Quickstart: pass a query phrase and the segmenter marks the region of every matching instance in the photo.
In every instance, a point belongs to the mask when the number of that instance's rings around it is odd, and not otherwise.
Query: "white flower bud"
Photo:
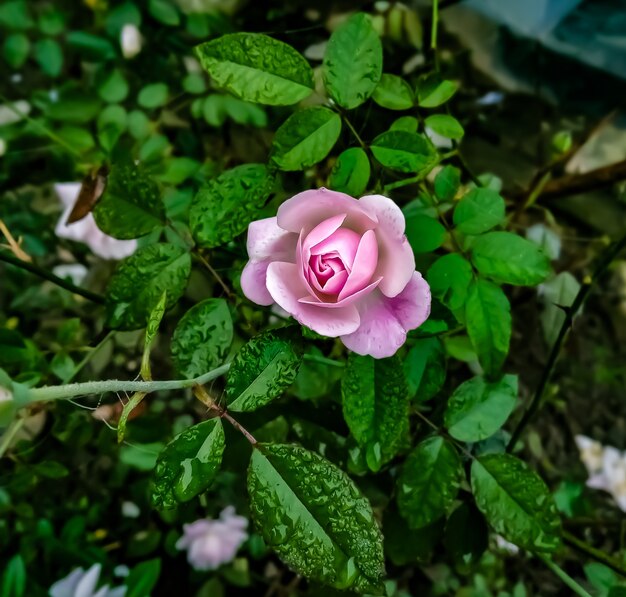
[[[120,43],[123,55],[126,59],[130,59],[136,56],[142,50],[142,37],[140,31],[134,24],[127,24],[122,27],[120,38]]]

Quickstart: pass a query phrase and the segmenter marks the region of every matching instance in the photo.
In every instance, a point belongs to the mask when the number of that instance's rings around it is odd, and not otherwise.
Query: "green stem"
[[[609,246],[603,254],[590,277],[583,280],[581,287],[572,304],[565,312],[565,318],[551,351],[535,394],[530,405],[515,429],[507,447],[508,453],[513,450],[527,425],[532,420],[539,409],[547,386],[553,374],[563,343],[576,315],[580,310],[597,279],[601,277],[613,261],[626,246],[626,235],[619,240]]]
[[[25,418],[18,418],[13,420],[11,424],[5,432],[2,437],[0,444],[0,459],[9,447],[15,437],[25,423]]]
[[[49,281],[60,287],[73,293],[81,296],[97,304],[104,304],[105,300],[103,296],[79,287],[70,282],[51,273],[31,263],[19,259],[13,255],[4,251],[0,251],[0,260],[27,271],[39,277]]]
[[[231,363],[227,363],[194,379],[159,381],[134,381],[112,380],[88,382],[54,386],[47,386],[31,389],[29,394],[27,403],[75,398],[83,395],[100,394],[110,392],[143,392],[148,393],[158,391],[183,389],[206,383],[226,373]]]
[[[563,581],[564,584],[581,597],[591,597],[593,596],[589,593],[581,586],[560,567],[547,556],[536,554],[556,576]]]
[[[341,361],[334,360],[327,357],[307,353],[303,355],[304,360],[310,361],[337,367],[345,367],[345,363]]]
[[[340,111],[340,114],[345,123],[348,127],[360,145],[361,145],[362,149],[367,150],[367,145],[362,139],[350,121],[344,113]]]
[[[605,565],[622,576],[626,578],[626,568],[618,561],[609,555],[581,540],[571,533],[567,531],[563,531],[562,536],[566,543],[582,553],[599,562]]]
[[[437,39],[438,27],[439,5],[439,0],[433,0],[432,15],[431,40],[431,48],[436,54],[437,50]]]

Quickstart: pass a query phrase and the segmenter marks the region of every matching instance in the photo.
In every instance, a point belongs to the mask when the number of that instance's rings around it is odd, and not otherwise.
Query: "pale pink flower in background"
[[[127,59],[130,59],[139,54],[142,48],[142,37],[138,28],[133,24],[124,24],[120,33],[120,44],[123,56]]]
[[[249,260],[241,276],[242,290],[249,299],[260,305],[278,305],[303,325],[324,336],[339,337],[346,347],[360,354],[380,358],[392,356],[405,341],[407,332],[420,326],[429,316],[431,299],[430,288],[419,272],[415,272],[415,257],[405,235],[405,218],[399,207],[390,199],[381,195],[365,196],[358,200],[342,193],[321,188],[300,193],[282,204],[276,216],[254,222],[249,226],[247,244]]]
[[[580,452],[581,459],[587,469],[589,476],[586,485],[591,488],[608,492],[622,511],[626,512],[626,452],[622,452],[611,446],[603,446],[599,443],[585,436],[577,435],[575,440]]]
[[[206,519],[201,519],[189,524],[184,525],[183,535],[176,544],[178,550],[187,550],[187,558],[192,567],[197,570],[214,570],[223,564],[233,560],[239,548],[248,537],[245,530],[249,524],[246,518],[236,515],[234,507],[229,506],[220,513],[220,518],[216,520]]]
[[[134,253],[137,247],[137,240],[118,240],[106,234],[99,229],[91,213],[77,222],[67,225],[66,222],[77,198],[81,187],[81,183],[60,183],[54,185],[55,191],[63,204],[64,210],[55,229],[55,233],[59,237],[86,244],[94,254],[104,259],[120,260]]]
[[[126,587],[122,586],[111,590],[106,584],[97,591],[96,591],[101,571],[101,564],[95,564],[86,571],[82,568],[75,569],[66,577],[53,584],[49,591],[50,597],[124,597],[126,593]]]

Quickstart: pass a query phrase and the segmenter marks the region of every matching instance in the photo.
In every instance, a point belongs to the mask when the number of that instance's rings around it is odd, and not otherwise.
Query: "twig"
[[[229,288],[215,269],[211,265],[207,259],[199,252],[194,252],[194,254],[197,258],[207,269],[210,272],[229,298],[233,298],[235,296]]]
[[[590,593],[589,593],[581,586],[548,556],[537,554],[537,557],[542,560],[549,569],[567,586],[575,593],[581,597],[592,597]]]
[[[580,552],[585,554],[597,561],[607,566],[622,576],[626,577],[626,568],[618,561],[602,551],[591,546],[585,542],[579,539],[574,535],[564,530],[562,533],[563,538],[567,544],[571,546]]]
[[[10,425],[2,436],[2,440],[0,444],[0,459],[2,457],[11,444],[16,435],[20,431],[23,426],[25,422],[25,418],[17,418],[12,421]]]
[[[19,259],[13,255],[4,251],[0,251],[0,260],[25,270],[39,277],[49,281],[60,287],[73,293],[81,296],[97,304],[105,304],[105,299],[103,296],[79,287],[70,282],[51,273],[33,264]]]
[[[21,244],[21,237],[17,242],[2,219],[0,219],[0,230],[7,240],[8,244],[6,247],[20,260],[28,262],[32,262],[32,258],[22,249]]]
[[[535,394],[530,405],[515,429],[507,447],[507,452],[511,452],[514,448],[528,423],[532,420],[539,408],[547,386],[551,378],[564,341],[575,316],[579,311],[590,292],[593,285],[604,273],[626,245],[626,235],[619,240],[609,246],[603,254],[591,276],[584,279],[580,289],[571,306],[565,310],[565,318],[551,351]]]

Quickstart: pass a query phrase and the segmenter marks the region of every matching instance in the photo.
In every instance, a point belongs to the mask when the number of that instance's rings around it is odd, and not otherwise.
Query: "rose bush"
[[[359,354],[382,358],[391,356],[405,343],[407,332],[420,326],[430,314],[431,295],[428,284],[415,269],[414,255],[405,235],[405,218],[399,207],[390,199],[381,195],[369,195],[357,200],[345,194],[321,188],[300,193],[282,204],[276,217],[255,221],[249,227],[247,245],[250,260],[243,271],[241,282],[244,293],[251,300],[260,305],[278,304],[301,324],[324,336],[340,338],[346,347]]]

